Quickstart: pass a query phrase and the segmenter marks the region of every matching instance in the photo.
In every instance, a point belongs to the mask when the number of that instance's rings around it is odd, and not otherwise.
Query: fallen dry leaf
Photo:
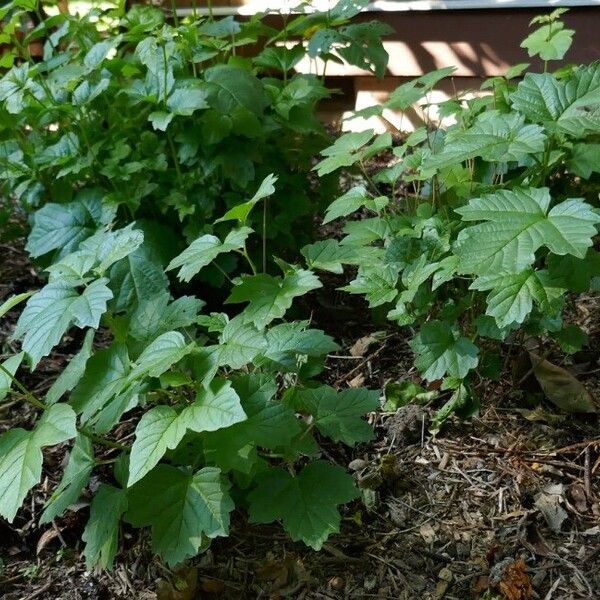
[[[364,356],[369,347],[374,343],[381,339],[381,332],[375,332],[375,333],[359,338],[351,347],[349,351],[350,355],[356,357],[360,357]]]
[[[197,597],[198,579],[197,569],[183,567],[175,571],[173,583],[164,579],[157,580],[157,600],[193,600]]]
[[[533,373],[547,398],[562,410],[569,413],[596,413],[598,408],[595,404],[591,395],[579,380],[566,370],[542,358],[533,352],[529,352]]]
[[[502,567],[499,574],[501,579],[497,582],[490,576],[490,581],[506,600],[530,600],[533,595],[533,589],[528,575],[526,571],[527,567],[525,561],[521,559],[515,560],[509,559],[497,567]]]
[[[434,529],[430,523],[424,523],[419,529],[420,534],[426,543],[431,544],[435,542],[437,538],[436,533]]]
[[[580,484],[574,482],[569,489],[569,494],[573,504],[574,508],[580,513],[586,513],[588,508],[587,503],[587,499],[584,487]]]
[[[551,530],[555,532],[560,532],[563,522],[567,519],[568,515],[561,505],[564,493],[564,486],[560,484],[546,486],[535,498],[535,505],[542,514]]]
[[[42,533],[38,541],[36,549],[36,554],[39,555],[44,548],[54,539],[58,537],[59,533],[57,529],[51,528]]]

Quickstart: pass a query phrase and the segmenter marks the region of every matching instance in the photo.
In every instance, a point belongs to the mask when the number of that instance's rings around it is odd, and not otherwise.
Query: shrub
[[[41,290],[9,298],[0,308],[0,317],[26,300],[14,333],[23,350],[0,364],[0,400],[10,393],[39,408],[39,418],[31,429],[12,428],[0,437],[0,515],[12,522],[28,492],[41,478],[44,447],[75,440],[61,482],[45,506],[42,523],[60,517],[82,494],[93,471],[103,469],[103,482],[94,494],[83,538],[88,566],[110,567],[117,549],[121,522],[152,529],[152,547],[171,565],[206,549],[212,538],[227,535],[235,498],[258,524],[280,520],[291,537],[318,549],[341,522],[338,507],[358,495],[351,477],[341,467],[319,459],[321,438],[352,445],[370,439],[372,430],[362,417],[378,406],[378,393],[362,389],[337,390],[317,382],[326,355],[338,348],[333,339],[304,320],[285,320],[293,301],[322,285],[313,271],[277,258],[271,263],[273,235],[281,245],[293,235],[291,251],[303,235],[294,224],[306,213],[308,159],[325,137],[314,117],[315,103],[327,93],[319,77],[290,74],[293,66],[306,51],[300,42],[288,49],[274,44],[288,35],[309,37],[308,54],[331,59],[335,54],[364,66],[386,58],[374,34],[382,28],[346,24],[364,3],[343,1],[327,13],[312,13],[290,20],[282,33],[268,28],[257,18],[239,25],[231,18],[166,24],[160,11],[136,7],[102,34],[94,12],[82,20],[62,15],[44,20],[16,47],[15,64],[0,82],[3,130],[2,155],[5,191],[35,210],[26,249],[45,264],[48,281]],[[74,327],[86,332],[73,337],[82,345],[42,399],[31,393],[16,375],[22,364],[34,369]],[[229,312],[202,312],[204,301],[194,295],[172,294],[166,273],[176,274],[183,287],[213,266],[228,292]],[[39,64],[22,58],[31,40],[44,38],[44,58]],[[265,41],[256,56],[239,56],[239,48]],[[10,32],[23,14],[10,4]],[[132,421],[137,423],[131,445],[122,441]],[[182,231],[190,242],[178,250]],[[266,272],[276,264],[279,275]]]
[[[509,339],[522,349],[526,336],[538,341],[536,350],[543,358],[542,337],[550,336],[567,352],[576,352],[587,338],[578,327],[564,323],[562,313],[568,293],[578,294],[600,289],[600,255],[593,247],[600,221],[597,199],[600,188],[596,174],[600,172],[600,63],[565,67],[554,73],[526,73],[518,84],[512,80],[528,68],[522,64],[482,85],[493,93],[469,100],[451,99],[439,105],[439,113],[457,122],[448,128],[419,128],[396,146],[389,134],[374,136],[372,131],[345,134],[322,153],[325,158],[315,167],[321,176],[353,165],[362,170],[367,159],[381,152],[392,152],[398,160],[372,177],[365,172],[365,185],[353,188],[328,206],[325,223],[360,211],[360,218],[347,220],[342,240],[327,239],[302,249],[310,268],[341,273],[345,264],[358,268],[356,276],[343,290],[364,296],[370,307],[386,307],[388,319],[411,330],[416,367],[423,378],[453,393],[436,418],[437,425],[454,410],[466,415],[476,409],[472,383],[479,377],[498,377],[502,367],[498,346]],[[563,58],[573,34],[560,23],[561,10],[534,21],[542,25],[523,43],[530,53],[546,60]],[[397,88],[384,106],[369,108],[363,114],[381,114],[382,108],[404,109],[422,98],[450,69],[433,72]],[[572,390],[562,407],[575,411],[595,411],[590,395]],[[424,390],[414,385],[400,399],[404,401]],[[400,182],[413,188],[399,197],[395,191]]]
[[[145,219],[157,221],[188,241],[211,230],[216,217],[246,199],[268,173],[278,173],[279,186],[257,222],[268,219],[267,235],[273,252],[294,256],[294,250],[310,239],[314,213],[331,194],[332,181],[319,187],[308,184],[312,157],[329,143],[327,133],[314,114],[317,103],[330,95],[321,76],[294,73],[294,66],[304,57],[348,61],[381,73],[388,59],[378,37],[387,30],[378,24],[347,24],[367,2],[344,0],[330,11],[283,18],[283,31],[267,26],[258,15],[240,23],[231,17],[221,19],[195,18],[169,24],[160,9],[138,5],[125,14],[93,10],[83,18],[61,14],[44,19],[22,39],[19,24],[30,15],[18,7],[32,4],[14,1],[0,12],[7,20],[2,41],[11,41],[14,51],[3,56],[3,64],[15,63],[0,81],[0,162],[4,196],[14,196],[24,207],[35,208],[47,203],[79,202],[79,195],[96,191],[122,222]],[[43,58],[38,63],[29,56],[29,44],[43,41]],[[221,282],[224,276],[213,268],[204,273]],[[225,261],[220,268],[232,273],[234,266]]]

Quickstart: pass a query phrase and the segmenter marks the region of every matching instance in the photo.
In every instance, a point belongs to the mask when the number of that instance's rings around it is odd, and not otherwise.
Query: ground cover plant
[[[526,63],[512,68],[506,75],[484,82],[483,89],[493,93],[472,99],[453,98],[436,107],[442,117],[453,117],[456,123],[446,128],[421,127],[396,146],[389,133],[375,136],[372,130],[345,134],[321,154],[325,157],[315,168],[321,176],[353,166],[364,173],[365,184],[352,188],[328,207],[325,222],[359,213],[359,218],[346,221],[341,240],[328,239],[303,248],[309,267],[340,274],[346,264],[358,269],[355,276],[342,290],[364,296],[371,308],[383,307],[388,320],[410,329],[416,366],[423,380],[434,387],[428,392],[409,380],[388,389],[390,409],[411,400],[426,401],[446,390],[450,397],[438,414],[436,426],[454,411],[466,416],[478,408],[473,386],[484,378],[498,378],[504,366],[499,349],[503,343],[530,350],[531,367],[548,397],[568,412],[594,412],[597,406],[590,395],[560,368],[544,360],[548,339],[558,342],[565,353],[576,353],[587,340],[582,330],[561,318],[568,295],[600,290],[600,253],[593,247],[598,238],[599,207],[600,63],[564,67],[551,74],[547,61],[564,58],[575,32],[564,28],[561,9],[534,20],[535,30],[523,43],[530,55],[544,59],[544,73],[527,72]],[[360,111],[361,116],[381,115],[384,109],[404,110],[427,95],[439,80],[453,73],[451,68],[438,70],[398,87],[385,104]],[[373,175],[365,172],[365,160],[390,150],[398,161]],[[398,198],[395,187],[409,183],[411,192]]]
[[[372,432],[362,417],[378,406],[378,392],[361,389],[339,391],[316,382],[326,355],[338,348],[333,339],[304,320],[285,320],[294,299],[322,286],[313,271],[272,256],[284,245],[292,256],[319,203],[306,185],[311,155],[327,144],[324,129],[314,116],[316,102],[328,94],[320,77],[290,73],[302,55],[354,62],[381,71],[387,59],[379,38],[381,26],[347,24],[365,3],[343,1],[326,13],[311,13],[290,19],[283,31],[270,30],[257,18],[244,22],[206,17],[168,24],[160,10],[136,6],[111,25],[96,10],[81,19],[61,14],[44,20],[36,4],[18,1],[2,9],[8,22],[3,35],[15,43],[14,53],[4,57],[5,66],[15,62],[1,80],[3,192],[32,215],[26,250],[44,266],[49,280],[41,290],[11,297],[0,307],[0,316],[26,301],[12,338],[21,341],[21,351],[0,363],[0,396],[11,394],[39,408],[39,417],[32,429],[12,428],[0,437],[0,515],[12,521],[30,489],[40,481],[44,447],[75,440],[62,480],[40,519],[50,523],[76,501],[95,470],[108,470],[108,477],[95,492],[83,538],[88,566],[110,567],[118,547],[120,522],[151,529],[153,549],[172,566],[206,548],[212,538],[227,535],[234,504],[246,507],[254,523],[281,521],[291,537],[318,549],[340,523],[339,506],[358,496],[352,478],[344,469],[321,459],[317,435],[350,445],[370,439]],[[80,349],[42,399],[20,382],[19,368],[35,369],[72,328],[83,330]],[[207,294],[187,294],[214,264],[211,282],[222,285],[227,312],[202,312]],[[132,444],[119,441],[116,429],[133,410],[140,416]],[[18,26],[29,9],[38,9],[39,24],[22,40]],[[30,41],[44,39],[41,63],[27,55]],[[309,44],[282,45],[290,36],[309,37]],[[260,43],[255,54],[239,55],[242,47]]]

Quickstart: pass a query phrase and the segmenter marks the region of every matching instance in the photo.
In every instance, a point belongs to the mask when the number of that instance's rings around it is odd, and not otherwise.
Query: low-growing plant
[[[361,388],[338,391],[317,381],[327,354],[338,349],[333,339],[304,320],[285,320],[294,301],[322,285],[312,270],[272,257],[274,236],[292,236],[291,223],[306,212],[308,157],[325,137],[314,117],[315,103],[327,93],[319,77],[292,74],[293,67],[304,54],[374,66],[386,58],[376,35],[379,27],[347,24],[365,3],[345,0],[326,13],[309,13],[285,21],[284,31],[271,30],[254,17],[245,22],[194,18],[170,25],[159,10],[136,7],[104,31],[96,20],[107,15],[94,12],[82,19],[61,15],[45,19],[23,39],[15,34],[14,65],[0,82],[4,192],[35,208],[26,250],[44,266],[49,281],[40,290],[11,297],[0,308],[0,318],[26,301],[13,333],[22,350],[0,363],[0,401],[10,397],[28,402],[40,411],[31,429],[12,428],[0,436],[0,515],[12,522],[29,491],[41,480],[44,447],[75,440],[61,481],[43,509],[42,524],[62,516],[85,492],[92,497],[83,539],[88,566],[110,567],[118,548],[121,523],[151,528],[153,549],[172,565],[207,548],[212,538],[227,535],[234,505],[247,508],[253,523],[280,521],[291,537],[317,549],[340,524],[339,506],[358,496],[352,477],[342,468],[322,459],[319,442],[326,438],[349,445],[370,439],[372,430],[362,417],[378,406],[378,393]],[[35,370],[69,332],[79,349],[42,398],[29,390],[20,376],[26,365]],[[205,300],[185,291],[212,267],[225,283],[227,312],[202,312]],[[10,39],[30,2],[18,0],[3,10]],[[28,60],[28,43],[45,39],[42,62]],[[264,41],[256,56],[240,56],[241,48]],[[93,491],[87,488],[91,474],[100,469],[103,482]],[[277,45],[293,37],[308,38],[308,44]],[[295,226],[289,253],[303,236]],[[191,242],[179,249],[182,230]],[[167,273],[180,281],[171,287]]]
[[[584,66],[567,66],[554,73],[526,73],[518,84],[512,79],[526,71],[528,65],[517,65],[504,76],[486,81],[482,88],[493,92],[472,99],[452,98],[436,107],[441,117],[453,117],[456,123],[446,128],[421,127],[396,146],[390,134],[374,135],[372,131],[345,134],[321,154],[325,157],[316,167],[319,175],[354,166],[364,171],[365,185],[350,189],[327,208],[325,223],[360,212],[343,225],[343,238],[323,240],[302,249],[309,267],[341,274],[345,264],[357,269],[356,276],[342,290],[365,297],[371,307],[387,307],[387,319],[407,328],[418,371],[427,383],[442,380],[441,389],[453,392],[436,417],[436,426],[454,411],[467,415],[477,408],[472,385],[482,377],[498,377],[502,368],[499,346],[508,340],[523,350],[525,338],[551,337],[569,354],[578,350],[587,338],[578,326],[564,323],[562,313],[568,294],[600,289],[600,255],[593,247],[600,221],[598,202],[600,163],[600,62]],[[533,21],[542,25],[523,43],[531,55],[540,55],[545,61],[563,58],[573,35],[559,20],[562,9]],[[385,104],[361,111],[362,116],[380,115],[385,108],[404,110],[417,101],[426,102],[427,92],[453,69],[441,69],[398,87]],[[393,153],[397,161],[372,176],[365,170],[365,160],[383,151]],[[570,399],[562,404],[572,411],[595,411],[591,397],[570,387]],[[397,194],[399,184],[409,187],[407,193]]]
[[[16,0],[0,10],[5,22],[0,41],[12,50],[2,55],[2,66],[10,67],[0,81],[0,180],[4,197],[14,197],[22,207],[35,209],[49,202],[65,204],[94,189],[102,195],[104,206],[116,209],[121,220],[146,219],[161,223],[180,245],[210,231],[217,216],[244,200],[268,173],[278,173],[278,189],[255,222],[269,219],[267,234],[272,252],[294,256],[295,250],[312,238],[313,215],[336,188],[333,180],[316,185],[307,183],[312,157],[331,142],[316,115],[317,103],[332,93],[323,84],[324,71],[308,75],[294,72],[302,58],[344,61],[381,73],[388,59],[379,38],[388,28],[377,23],[349,24],[367,0],[342,0],[329,11],[282,16],[282,30],[265,25],[261,14],[238,22],[232,16],[216,20],[211,15],[167,22],[164,11],[150,6],[134,6],[130,11],[93,9],[83,17],[60,13],[45,19],[37,0]],[[213,266],[202,277],[219,285],[224,276]],[[234,272],[236,262],[223,256],[219,265],[226,272]],[[30,46],[36,42],[44,48],[42,57],[30,57]],[[22,35],[23,23],[30,23],[32,13],[38,24]]]
[[[171,297],[160,258],[145,254],[145,233],[133,225],[113,229],[99,199],[89,197],[83,207],[99,220],[96,232],[71,220],[72,206],[49,205],[63,226],[54,238],[78,242],[48,267],[49,281],[40,291],[11,298],[0,309],[0,316],[27,299],[13,336],[22,341],[22,351],[0,364],[0,399],[12,392],[41,410],[40,417],[31,431],[14,427],[0,437],[0,514],[11,522],[29,490],[41,479],[43,447],[76,439],[61,481],[45,507],[40,522],[51,522],[78,500],[94,469],[112,464],[114,481],[101,483],[92,500],[89,521],[83,535],[87,564],[109,567],[117,550],[120,521],[152,529],[153,549],[173,565],[207,547],[211,538],[227,535],[235,497],[248,508],[252,523],[280,521],[293,540],[301,540],[317,549],[341,522],[337,507],[358,495],[351,476],[342,468],[319,459],[318,436],[351,445],[371,438],[372,430],[361,417],[378,406],[378,393],[359,388],[340,391],[315,382],[327,354],[339,348],[331,337],[304,321],[283,321],[294,299],[322,286],[316,275],[310,270],[278,260],[281,276],[257,272],[246,251],[246,242],[254,232],[247,224],[253,208],[274,192],[275,177],[267,177],[253,198],[227,212],[221,219],[235,222],[224,240],[210,234],[202,235],[165,267],[188,281],[223,253],[237,253],[245,258],[250,271],[232,282],[227,304],[245,305],[233,318],[223,313],[201,314],[202,300],[192,296]],[[42,399],[30,393],[15,374],[25,359],[34,369],[72,327],[86,329],[81,348]],[[115,430],[131,417],[139,417],[132,445],[115,440]],[[34,249],[52,235],[36,220],[28,242]],[[100,328],[113,341],[97,349],[94,341]]]

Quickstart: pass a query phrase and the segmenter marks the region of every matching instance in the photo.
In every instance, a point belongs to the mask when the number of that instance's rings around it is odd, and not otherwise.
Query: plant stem
[[[266,228],[267,228],[267,198],[265,198],[263,202],[263,221],[262,225],[263,229],[262,246],[262,269],[263,273],[266,273],[267,257],[266,253],[267,251]]]
[[[171,136],[167,130],[166,134],[167,138],[170,148],[174,164],[176,171],[178,183],[180,187],[183,187],[182,175],[177,155],[175,146]]]
[[[1,371],[12,380],[13,384],[18,388],[28,402],[34,406],[43,410],[47,409],[47,405],[40,400],[32,393],[13,375],[0,363],[0,371]]]
[[[179,26],[179,21],[177,13],[176,0],[171,0],[171,5],[173,16],[173,20],[176,28],[180,27]]]

